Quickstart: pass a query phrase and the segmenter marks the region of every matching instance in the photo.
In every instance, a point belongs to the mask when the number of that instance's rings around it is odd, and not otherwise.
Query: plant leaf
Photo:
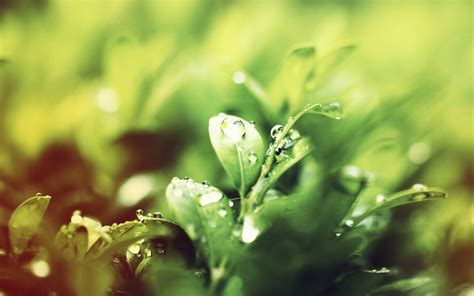
[[[316,57],[316,48],[313,46],[306,46],[293,49],[287,57],[284,62],[281,72],[282,77],[286,95],[289,99],[290,107],[290,113],[300,108],[303,100],[305,83],[315,67]]]
[[[37,195],[26,200],[15,209],[9,220],[8,227],[9,225],[9,236],[10,242],[13,248],[13,253],[20,254],[24,251],[29,241],[36,232],[39,225],[48,206],[51,197],[49,196]]]
[[[376,204],[369,209],[363,214],[352,219],[354,222],[354,226],[358,224],[368,217],[380,211],[404,205],[433,200],[439,199],[447,197],[447,193],[441,189],[430,187],[422,186],[419,188],[414,188],[398,192],[390,196],[385,198],[382,202]]]
[[[426,285],[433,282],[433,280],[431,277],[423,276],[418,276],[413,278],[405,279],[393,282],[383,285],[374,290],[372,294],[378,294],[380,293],[393,291],[394,292],[407,292],[418,288]]]
[[[173,222],[159,218],[150,218],[143,222],[137,221],[130,221],[111,227],[108,233],[112,241],[109,241],[103,237],[99,238],[86,254],[87,258],[92,259],[104,259],[118,253],[122,252],[132,244],[140,240],[146,240],[162,238],[170,242],[170,250],[179,252],[184,257],[188,264],[193,264],[195,259],[195,252],[193,244],[183,229]]]
[[[252,124],[238,117],[220,113],[220,115],[213,117],[209,121],[209,132],[211,143],[222,165],[238,189],[241,195],[245,195],[249,187],[254,183],[258,176],[264,157],[264,145],[263,140],[259,133]]]
[[[68,229],[68,226],[63,226],[57,234],[55,240],[55,245],[59,250],[66,258],[73,259],[80,259],[84,258],[88,248],[88,232],[85,226],[79,226],[77,229],[73,230]]]
[[[310,154],[313,148],[309,139],[305,137],[296,140],[293,146],[289,149],[285,151],[285,150],[278,156],[275,163],[267,177],[262,183],[260,188],[257,188],[257,193],[260,194],[260,192],[266,193],[276,182],[283,174],[295,165],[305,157]]]
[[[190,179],[184,179],[174,178],[172,182],[167,186],[166,195],[167,201],[177,220],[184,228],[188,234],[198,247],[201,255],[207,258],[211,266],[217,266],[218,262],[224,258],[229,251],[232,232],[234,225],[234,221],[231,208],[228,200],[220,190],[207,184],[197,183]]]
[[[307,80],[305,86],[306,91],[313,91],[324,79],[356,49],[356,45],[347,45],[335,49],[324,55],[318,59],[315,64],[315,69],[311,76]]]

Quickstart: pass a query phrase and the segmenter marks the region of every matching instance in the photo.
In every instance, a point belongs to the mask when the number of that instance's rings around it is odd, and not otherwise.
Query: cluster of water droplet
[[[153,213],[149,213],[145,215],[144,211],[141,209],[137,209],[135,215],[136,213],[137,220],[143,223],[145,223],[150,220],[162,219],[163,217],[161,213],[157,211]]]
[[[211,209],[212,212],[216,214],[215,217],[208,217],[207,223],[210,228],[215,228],[222,220],[219,219],[232,215],[231,209],[234,204],[232,201],[228,201],[228,204],[222,203],[224,195],[221,191],[211,185],[206,181],[199,183],[187,178],[182,179],[175,177],[172,181],[167,190],[167,194],[171,194],[175,198],[191,198],[195,200],[198,205],[206,209]],[[182,225],[188,234],[193,239],[200,239],[204,244],[206,237],[200,237],[195,226],[190,224],[188,225]],[[232,219],[227,221],[231,223]]]
[[[205,181],[201,183],[194,182],[192,179],[188,178],[181,179],[177,177],[173,177],[170,187],[172,193],[174,197],[179,198],[185,196],[189,196],[195,199],[198,203],[202,207],[217,203],[225,196],[221,191],[216,188],[211,186],[209,182]]]
[[[282,139],[284,129],[283,125],[278,124],[278,125],[273,126],[270,132],[270,135],[274,141],[270,146],[267,152],[267,156],[268,155],[274,152],[275,154],[275,158],[277,162],[289,157],[289,153],[291,148],[295,145],[296,141],[301,138],[300,133],[295,129],[290,129],[286,135]],[[275,148],[275,146],[278,141],[278,144]]]
[[[310,110],[314,113],[318,113],[326,116],[338,120],[342,118],[342,108],[339,102],[332,102],[332,103],[326,104],[320,104],[314,105],[310,104],[305,107],[308,109],[312,109]]]

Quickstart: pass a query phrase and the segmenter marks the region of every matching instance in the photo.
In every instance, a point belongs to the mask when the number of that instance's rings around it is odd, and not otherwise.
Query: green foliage
[[[26,248],[28,243],[36,232],[43,218],[43,216],[49,204],[50,196],[37,195],[26,200],[19,206],[15,210],[10,217],[8,225],[9,229],[9,237],[11,245],[12,245],[14,254],[21,254]]]
[[[13,295],[312,295],[464,295],[472,291],[472,206],[472,135],[465,127],[471,124],[471,49],[465,37],[470,35],[471,5],[455,1],[433,5],[401,2],[396,5],[369,5],[362,3],[279,2],[272,6],[214,1],[175,3],[155,1],[78,3],[51,1],[34,4],[9,2],[1,5],[0,97],[0,294]],[[55,196],[45,213],[49,198],[36,196],[20,205],[25,197],[38,190]],[[434,184],[448,189],[450,200],[444,190],[415,183]],[[336,40],[350,40],[334,47]],[[357,38],[357,52],[352,39]],[[140,208],[151,210],[147,215]]]

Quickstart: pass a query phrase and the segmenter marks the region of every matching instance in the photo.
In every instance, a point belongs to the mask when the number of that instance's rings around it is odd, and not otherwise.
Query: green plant
[[[22,203],[11,216],[9,224],[9,240],[12,248],[8,252],[8,262],[0,268],[0,280],[5,283],[18,279],[8,270],[9,266],[21,263],[25,252],[32,252],[34,258],[29,265],[36,276],[40,277],[49,272],[45,260],[55,260],[74,266],[74,283],[51,284],[45,288],[46,293],[68,293],[76,287],[79,294],[86,295],[133,293],[151,293],[157,289],[173,295],[253,295],[273,293],[285,295],[293,294],[304,295],[381,295],[395,291],[420,293],[432,283],[432,278],[423,275],[395,282],[383,281],[392,275],[393,269],[368,267],[364,255],[372,240],[382,232],[386,221],[383,211],[397,206],[446,197],[446,193],[439,189],[417,184],[412,188],[386,197],[379,195],[363,213],[356,213],[355,209],[361,192],[369,185],[371,176],[354,166],[344,166],[333,172],[319,172],[313,158],[301,164],[314,148],[309,138],[302,136],[296,128],[300,120],[309,115],[321,115],[338,120],[343,116],[339,103],[308,105],[301,111],[290,117],[284,125],[276,125],[270,130],[271,141],[267,148],[255,124],[238,117],[222,113],[208,120],[210,140],[219,160],[238,191],[240,197],[230,200],[223,192],[206,181],[196,182],[188,178],[173,178],[166,191],[166,197],[176,223],[163,218],[159,212],[145,215],[141,209],[136,212],[137,220],[107,226],[76,211],[71,218],[71,222],[60,229],[53,244],[45,241],[29,242],[37,231],[51,197],[38,194]],[[285,193],[276,190],[275,185],[292,169],[297,169],[297,187]],[[269,287],[260,284],[269,278],[280,281]],[[101,272],[96,276],[91,272]]]

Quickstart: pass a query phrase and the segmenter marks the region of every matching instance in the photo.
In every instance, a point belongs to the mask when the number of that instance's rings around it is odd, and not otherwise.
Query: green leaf
[[[57,234],[55,240],[55,244],[58,249],[66,258],[73,259],[80,259],[84,258],[88,248],[88,232],[85,226],[79,226],[77,229],[71,230],[69,226],[63,226]]]
[[[407,292],[418,288],[424,286],[433,282],[433,280],[431,277],[423,276],[419,276],[413,278],[400,280],[383,285],[374,290],[372,294],[382,294],[385,292]]]
[[[285,60],[281,72],[286,96],[289,98],[290,112],[292,112],[301,107],[304,97],[304,87],[308,78],[309,78],[315,66],[316,59],[316,48],[313,46],[307,46],[301,47],[292,50]]]
[[[313,148],[309,139],[305,137],[295,140],[293,146],[287,150],[283,150],[280,155],[276,156],[276,161],[269,173],[266,179],[265,178],[258,189],[257,193],[261,192],[266,193],[270,187],[274,185],[279,178],[287,171],[295,165],[305,157],[310,154]]]
[[[232,232],[234,225],[234,220],[228,200],[220,190],[207,184],[197,183],[190,179],[185,179],[173,178],[172,182],[167,186],[166,195],[167,201],[176,218],[177,222],[181,224],[191,238],[197,245],[201,255],[208,259],[210,266],[218,266],[218,263],[228,254],[231,242]]]
[[[354,222],[354,227],[361,222],[366,218],[380,211],[404,205],[427,201],[445,198],[447,197],[447,193],[441,189],[437,188],[427,187],[426,186],[417,184],[411,189],[406,190],[398,192],[392,195],[385,198],[379,202],[374,205],[363,214],[352,219]]]
[[[343,62],[357,47],[354,45],[347,45],[336,49],[332,51],[317,59],[314,72],[311,73],[311,77],[306,81],[305,87],[306,91],[312,91],[316,89],[325,78],[335,70],[337,66]]]
[[[383,279],[386,274],[385,272],[371,271],[354,271],[356,272],[351,272],[344,275],[335,282],[333,290],[328,291],[327,295],[347,295],[350,291],[350,295],[359,296],[365,296],[369,294],[378,284]]]
[[[209,120],[209,132],[211,143],[222,165],[235,184],[242,196],[246,193],[249,187],[253,185],[258,176],[264,157],[264,146],[263,139],[253,125],[241,118],[221,113],[217,116],[213,117]]]
[[[129,246],[141,240],[150,240],[160,238],[168,241],[170,252],[178,253],[184,257],[188,264],[194,264],[195,252],[193,244],[183,229],[173,222],[159,218],[149,218],[143,221],[129,221],[116,225],[111,226],[107,232],[109,239],[103,236],[97,240],[87,253],[87,258],[101,260],[106,259],[115,254],[124,252]]]
[[[9,238],[15,254],[21,254],[25,249],[29,241],[36,232],[50,201],[50,196],[37,195],[26,200],[15,209],[9,220],[8,226],[9,228]]]

